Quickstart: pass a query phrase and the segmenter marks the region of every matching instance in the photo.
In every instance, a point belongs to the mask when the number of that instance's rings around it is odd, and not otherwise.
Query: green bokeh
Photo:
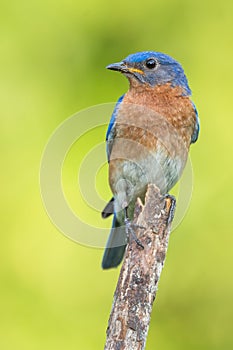
[[[168,1],[126,2],[121,0],[111,3],[104,0],[98,1],[10,1],[2,0],[0,16],[0,40],[1,44],[0,67],[1,125],[1,211],[0,318],[0,346],[1,350],[74,349],[94,350],[103,348],[108,317],[119,270],[102,271],[100,267],[102,251],[81,246],[64,237],[52,224],[45,212],[40,198],[39,181],[39,170],[42,153],[48,139],[56,127],[68,117],[83,108],[102,103],[115,101],[127,88],[127,81],[120,76],[104,69],[106,65],[137,51],[150,50],[162,51],[173,56],[182,63],[188,76],[201,121],[201,133],[199,142],[191,148],[191,157],[195,175],[194,189],[190,208],[184,220],[171,237],[168,255],[152,317],[148,340],[147,349],[180,350],[185,349],[228,350],[233,348],[232,322],[233,318],[233,282],[232,275],[233,263],[232,250],[233,240],[231,219],[232,211],[232,182],[233,176],[232,153],[232,71],[233,1]],[[107,198],[110,193],[107,184],[106,167],[98,178],[101,193]],[[69,162],[66,179],[73,179],[72,162]],[[96,143],[105,137],[102,128],[96,138]]]

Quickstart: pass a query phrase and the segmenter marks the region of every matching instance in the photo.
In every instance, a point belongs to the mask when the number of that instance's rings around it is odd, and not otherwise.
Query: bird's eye
[[[157,61],[155,59],[151,58],[150,58],[146,60],[145,64],[148,69],[154,69],[156,67],[157,63]]]

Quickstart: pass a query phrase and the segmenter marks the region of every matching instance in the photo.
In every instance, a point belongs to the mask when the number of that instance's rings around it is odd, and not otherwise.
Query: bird
[[[121,61],[108,65],[107,69],[119,72],[129,80],[129,90],[117,100],[106,134],[106,148],[109,167],[109,183],[113,196],[102,212],[102,217],[106,218],[113,214],[112,226],[103,257],[102,262],[102,269],[117,267],[121,262],[124,256],[125,248],[131,234],[136,242],[143,247],[135,235],[132,222],[136,199],[144,200],[148,184],[155,184],[163,195],[167,194],[180,178],[186,163],[190,146],[198,140],[200,125],[197,109],[191,98],[191,92],[186,75],[180,63],[170,56],[164,53],[151,51],[145,51],[131,54]]]

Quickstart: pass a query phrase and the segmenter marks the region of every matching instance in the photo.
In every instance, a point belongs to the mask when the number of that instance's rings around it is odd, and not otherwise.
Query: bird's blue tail
[[[105,269],[116,267],[120,264],[123,258],[125,250],[126,244],[127,239],[126,238],[125,226],[118,221],[116,217],[116,215],[114,215],[111,232],[110,233],[107,244],[105,250],[102,262],[102,268]]]

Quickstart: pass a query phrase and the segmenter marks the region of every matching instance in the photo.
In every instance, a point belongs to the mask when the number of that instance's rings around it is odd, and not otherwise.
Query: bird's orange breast
[[[172,132],[172,127],[175,134],[179,135],[188,149],[195,126],[196,120],[196,115],[191,101],[189,97],[182,94],[183,90],[179,87],[171,87],[169,83],[164,85],[152,87],[139,85],[130,87],[132,88],[126,93],[117,118],[117,122],[122,123],[127,120],[128,125],[136,123],[157,135],[158,137],[163,138],[164,134],[163,126],[170,125],[170,132]],[[148,140],[149,144],[152,142]]]

